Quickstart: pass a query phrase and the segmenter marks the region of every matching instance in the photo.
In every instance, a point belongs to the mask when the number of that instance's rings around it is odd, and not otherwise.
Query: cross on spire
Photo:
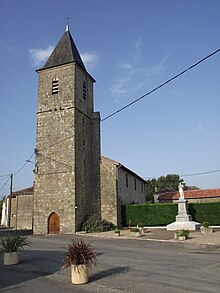
[[[66,22],[66,31],[69,31],[69,21],[71,18],[72,17],[67,17],[65,18]]]

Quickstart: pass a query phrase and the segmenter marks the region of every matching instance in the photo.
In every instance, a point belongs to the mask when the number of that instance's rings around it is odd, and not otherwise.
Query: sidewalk
[[[174,240],[174,231],[167,231],[166,228],[160,228],[151,227],[146,229],[144,234],[142,236],[138,237],[132,237],[130,234],[130,230],[128,229],[124,229],[120,230],[120,236],[118,237],[114,236],[114,231],[110,231],[97,233],[92,233],[78,232],[77,235],[84,236],[82,235],[88,236],[109,238],[122,239],[131,239],[151,241],[171,242],[184,242],[183,241]],[[189,237],[191,237],[187,240],[183,243],[190,244],[209,245],[213,245],[219,247],[220,247],[220,227],[213,229],[213,234],[203,234],[199,231],[201,230],[195,231],[190,231]]]
[[[93,233],[77,232],[76,235],[84,236],[101,237],[105,238],[124,239],[130,239],[150,241],[171,242],[175,243],[181,242],[185,244],[210,245],[220,248],[220,226],[214,228],[212,234],[201,234],[200,230],[194,231],[190,231],[189,238],[185,241],[179,241],[174,238],[174,231],[167,231],[165,227],[147,227],[144,234],[139,237],[132,237],[130,234],[130,229],[121,229],[119,237],[114,236],[114,231],[110,231],[97,233]],[[0,237],[6,236],[9,232],[12,233],[16,230],[8,228],[4,228],[0,225]],[[29,230],[22,230],[21,234],[27,235],[31,235],[33,231]]]

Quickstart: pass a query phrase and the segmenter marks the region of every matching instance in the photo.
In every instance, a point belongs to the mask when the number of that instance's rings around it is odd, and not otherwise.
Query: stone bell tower
[[[87,71],[77,49],[67,26],[66,30],[45,64],[41,69],[37,70],[39,76],[38,87],[38,97],[36,143],[36,159],[34,193],[34,213],[33,230],[34,234],[69,234],[74,233],[79,230],[84,217],[89,214],[94,213],[100,216],[100,113],[93,111],[93,84],[95,81]]]

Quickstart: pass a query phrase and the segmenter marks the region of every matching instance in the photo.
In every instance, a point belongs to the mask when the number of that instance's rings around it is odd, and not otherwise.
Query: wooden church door
[[[54,211],[50,216],[48,220],[48,234],[59,234],[60,230],[60,222],[59,217]]]

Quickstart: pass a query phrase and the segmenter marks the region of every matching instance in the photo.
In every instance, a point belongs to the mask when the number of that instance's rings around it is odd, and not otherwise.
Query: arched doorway
[[[59,216],[54,212],[49,216],[48,223],[48,234],[59,234],[60,230],[60,223]]]

